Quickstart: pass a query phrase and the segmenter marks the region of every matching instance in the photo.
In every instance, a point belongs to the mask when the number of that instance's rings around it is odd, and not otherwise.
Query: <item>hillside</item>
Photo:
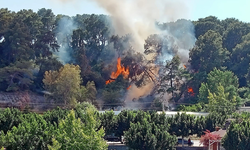
[[[181,109],[193,109],[207,111],[207,105],[214,106],[224,103],[225,107],[232,103],[232,107],[240,106],[248,101],[250,91],[248,85],[249,81],[250,25],[234,18],[219,20],[214,15],[194,21],[180,19],[173,22],[154,23],[147,26],[138,27],[128,20],[122,20],[123,15],[116,19],[105,15],[85,14],[73,16],[54,15],[51,9],[42,8],[36,12],[25,9],[15,12],[2,8],[0,12],[0,55],[0,90],[4,92],[43,91],[50,93],[48,97],[54,100],[56,105],[73,105],[78,102],[89,101],[101,109],[111,109],[119,107],[136,109],[157,110],[174,108],[180,104],[184,105],[197,104],[190,108],[181,105]],[[228,101],[224,102],[218,101],[218,92],[222,94]],[[16,103],[16,98],[11,99],[12,103]],[[38,102],[32,99],[32,103]],[[120,33],[125,26],[124,32]]]

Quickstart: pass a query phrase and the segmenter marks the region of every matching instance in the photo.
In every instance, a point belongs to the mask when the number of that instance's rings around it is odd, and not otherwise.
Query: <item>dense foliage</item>
[[[64,15],[54,15],[52,10],[43,8],[35,12],[31,10],[22,10],[15,12],[2,8],[0,14],[0,91],[20,91],[25,90],[40,91],[47,90],[46,96],[58,103],[65,105],[73,105],[79,102],[88,101],[99,107],[105,108],[113,108],[117,106],[124,106],[124,97],[131,84],[141,87],[146,86],[151,82],[157,83],[151,94],[154,95],[151,99],[152,104],[146,105],[142,103],[147,100],[141,97],[138,102],[142,102],[141,105],[147,109],[160,109],[165,106],[161,102],[168,101],[178,102],[193,103],[201,102],[208,104],[209,91],[213,94],[218,93],[219,85],[223,86],[225,93],[232,102],[235,96],[236,106],[240,106],[249,100],[249,61],[248,57],[249,53],[250,25],[233,18],[229,18],[224,20],[220,20],[213,16],[206,17],[192,22],[183,19],[168,23],[157,24],[161,30],[174,29],[185,23],[194,25],[194,34],[197,40],[193,48],[190,49],[189,58],[189,64],[185,64],[184,70],[180,58],[173,47],[164,47],[171,39],[163,35],[154,34],[145,39],[144,48],[144,53],[140,53],[131,46],[132,39],[128,32],[126,36],[119,36],[115,35],[109,16],[101,15],[88,15],[86,14],[69,17]],[[115,79],[110,79],[111,72],[115,70],[118,56],[121,58],[121,65],[128,68],[129,74],[127,78],[117,77],[117,79],[111,83],[106,85],[105,81]],[[156,79],[154,74],[157,70],[151,62],[155,62],[157,65],[159,58],[163,61],[158,63],[164,66],[159,71],[160,77]],[[161,58],[163,54],[168,49],[169,58]],[[145,59],[146,55],[152,55],[152,59]],[[205,109],[198,107],[196,110],[209,111]],[[168,95],[168,100],[164,98]],[[72,65],[65,64],[70,62]],[[69,80],[75,80],[71,83]],[[193,89],[191,93],[189,89]]]
[[[101,150],[106,149],[107,145],[104,139],[104,132],[103,127],[99,129],[100,125],[100,121],[97,115],[97,111],[94,106],[88,103],[77,104],[76,110],[65,110],[58,108],[51,111],[46,112],[42,115],[34,113],[27,113],[21,112],[14,108],[2,110],[0,121],[0,147],[4,147],[8,149],[38,150],[55,149],[66,149],[70,148],[77,149],[94,149]]]
[[[141,121],[143,122],[139,122],[135,124],[132,123],[131,126],[125,134],[125,139],[126,143],[129,147],[130,148],[134,150],[169,150],[174,149],[174,148],[176,144],[176,138],[175,136],[171,136],[165,129],[164,126],[158,126],[153,123],[150,123],[145,120]]]
[[[86,149],[97,146],[96,149],[103,149],[106,147],[103,140],[104,135],[111,135],[113,134],[118,137],[125,136],[125,144],[129,147],[135,149],[140,149],[140,147],[144,147],[144,149],[161,149],[164,147],[167,149],[171,149],[176,145],[176,136],[187,137],[190,135],[196,134],[199,136],[203,135],[206,130],[214,131],[217,126],[223,127],[225,122],[226,116],[215,114],[217,113],[212,113],[205,117],[195,117],[184,113],[180,113],[174,116],[167,117],[165,113],[161,113],[146,111],[135,111],[125,110],[115,116],[113,111],[107,111],[104,113],[98,113],[94,106],[88,103],[80,103],[73,110],[57,108],[46,112],[42,115],[28,112],[22,112],[14,108],[2,110],[0,121],[1,134],[0,146],[13,149],[63,149],[63,147],[71,147],[74,145]],[[91,140],[93,145],[89,145]],[[138,146],[136,141],[140,141]],[[84,139],[90,139],[85,141]]]
[[[225,137],[223,138],[222,143],[223,141],[223,146],[225,149],[236,150],[245,150],[250,148],[249,141],[250,143],[250,138],[249,140],[250,134],[250,130],[249,132],[250,125],[250,121],[248,120],[244,120],[241,122],[233,122],[230,126]]]
[[[74,111],[72,109],[70,112],[65,118],[65,119],[60,121],[58,127],[59,128],[52,132],[54,132],[53,139],[53,146],[49,145],[48,148],[51,149],[56,147],[60,149],[75,149],[82,150],[80,149],[91,150],[95,149],[98,150],[102,150],[106,149],[107,145],[103,138],[104,134],[104,130],[102,129],[101,129],[97,131],[96,130],[98,126],[98,120],[96,120],[95,115],[95,111],[92,109],[87,108],[85,116],[85,123],[81,122],[80,118],[76,119]],[[59,143],[59,147],[57,144],[54,143]]]
[[[114,134],[119,137],[125,136],[127,146],[133,149],[172,149],[176,140],[176,136],[186,137],[193,134],[200,136],[207,130],[214,131],[216,126],[223,126],[228,116],[233,114],[240,106],[247,104],[250,99],[250,24],[231,18],[220,20],[212,15],[192,22],[184,19],[165,23],[156,23],[159,30],[172,32],[182,24],[189,24],[194,28],[195,44],[189,48],[187,61],[183,62],[182,53],[176,51],[176,45],[171,43],[173,37],[157,34],[148,35],[143,46],[144,50],[139,50],[132,46],[133,40],[130,32],[123,36],[117,36],[110,21],[110,16],[103,15],[87,14],[73,16],[55,15],[51,9],[42,8],[37,11],[23,9],[17,12],[13,12],[5,8],[0,8],[0,91],[9,92],[30,91],[43,93],[50,104],[54,103],[58,106],[62,106],[43,113],[43,115],[7,108],[0,111],[0,145],[10,149],[105,149],[106,145],[103,139],[104,135]],[[241,116],[235,115],[236,120],[229,128],[223,142],[225,149],[249,149],[249,113]],[[170,106],[165,106],[165,102],[172,102],[175,106],[181,104],[177,110],[190,111],[201,111],[211,113],[205,117],[196,117],[179,112],[176,116],[166,118],[165,114],[158,114],[157,112],[125,110],[116,116],[111,110],[99,115],[95,107],[103,109],[114,109],[119,106],[128,106],[147,109],[164,109]],[[140,98],[125,101],[131,87]],[[147,97],[140,93],[144,88],[152,90],[146,90]],[[184,32],[178,32],[178,37],[183,37]],[[209,138],[205,136],[205,141]]]

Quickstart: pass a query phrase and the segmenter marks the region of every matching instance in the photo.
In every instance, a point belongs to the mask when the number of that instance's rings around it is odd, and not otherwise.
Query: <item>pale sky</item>
[[[230,18],[233,17],[242,21],[246,22],[250,22],[250,0],[183,0],[186,4],[188,9],[186,13],[187,14],[185,19],[196,20],[212,15],[217,17],[220,19]],[[40,8],[52,9],[54,14],[62,14],[71,16],[75,16],[77,14],[107,14],[104,9],[101,8],[96,4],[90,0],[67,0],[71,2],[63,3],[57,1],[59,0],[0,0],[0,8],[7,8],[12,11],[16,12],[22,9],[31,9],[36,12]]]

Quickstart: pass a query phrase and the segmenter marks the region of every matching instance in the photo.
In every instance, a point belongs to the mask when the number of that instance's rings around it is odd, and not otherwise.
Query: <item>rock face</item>
[[[32,111],[38,111],[38,112],[46,110],[48,107],[49,105],[50,107],[48,100],[47,102],[45,98],[43,95],[39,95],[35,93],[28,91],[22,91],[18,92],[0,92],[0,107],[3,108],[10,107],[14,107],[18,108],[22,110],[27,108],[31,110]]]

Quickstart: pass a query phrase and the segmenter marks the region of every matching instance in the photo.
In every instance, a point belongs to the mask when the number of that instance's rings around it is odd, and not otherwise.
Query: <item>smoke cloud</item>
[[[55,55],[57,55],[59,60],[60,61],[64,64],[69,63],[71,60],[71,51],[72,53],[71,47],[67,44],[69,44],[69,40],[70,40],[73,33],[73,30],[77,29],[77,27],[72,19],[73,18],[67,17],[63,17],[59,20],[58,24],[57,35],[56,35],[58,43],[59,43],[60,47],[58,52],[55,52]]]
[[[97,4],[103,8],[111,15],[116,34],[122,36],[129,33],[133,35],[134,41],[132,44],[137,51],[142,52],[144,51],[143,44],[144,46],[144,41],[150,34],[160,33],[160,30],[155,26],[156,21],[174,21],[182,17],[186,17],[187,11],[186,13],[187,8],[184,3],[178,0],[175,0],[175,2],[171,2],[170,0],[154,0],[156,1],[148,0],[125,0],[121,1],[117,0],[94,0]]]
[[[163,43],[162,54],[156,58],[156,63],[160,62],[164,62],[172,59],[174,55],[179,55],[181,60],[182,64],[188,63],[189,54],[189,50],[194,46],[195,42],[194,30],[194,26],[191,21],[183,20],[177,20],[183,18],[188,18],[189,11],[187,3],[191,1],[177,0],[114,0],[92,0],[90,1],[96,3],[105,10],[110,15],[114,29],[115,35],[123,36],[130,33],[133,39],[131,44],[134,50],[143,54],[144,52],[144,45],[145,41],[149,36],[153,34],[157,34],[161,36]],[[144,87],[138,88],[133,84],[127,95],[125,99],[130,103],[132,99],[136,99],[141,97],[150,94],[154,87],[154,83],[150,83]],[[156,24],[164,22],[171,22],[162,29]],[[70,0],[59,0],[62,2],[70,2]],[[90,0],[84,0],[89,2]]]
[[[161,56],[157,57],[157,62],[164,62],[172,59],[173,55],[178,54],[183,64],[185,64],[188,62],[189,54],[189,49],[193,47],[195,43],[194,28],[192,21],[180,20],[172,24],[168,25],[166,29],[162,30],[156,24],[156,22],[172,22],[178,19],[183,18],[187,18],[188,13],[188,9],[184,1],[177,0],[173,1],[167,0],[125,0],[121,1],[117,0],[94,0],[96,3],[107,11],[111,17],[115,32],[117,35],[122,36],[128,34],[128,33],[132,35],[133,39],[133,43],[131,43],[134,49],[142,54],[144,51],[144,46],[145,40],[149,35],[154,34],[159,34],[163,40],[163,48]],[[154,88],[154,84],[151,83],[143,87],[137,88],[134,84],[128,93],[125,102],[130,102],[128,101],[135,98],[137,99],[142,96],[148,95],[152,90]],[[176,47],[176,52],[173,52],[173,47]]]

